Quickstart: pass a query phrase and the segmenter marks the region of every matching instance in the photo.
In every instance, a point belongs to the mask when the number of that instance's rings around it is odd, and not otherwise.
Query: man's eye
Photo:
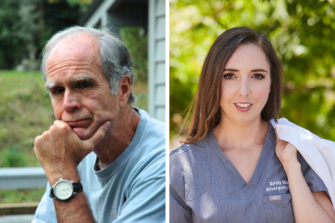
[[[80,82],[76,84],[76,88],[80,89],[87,88],[92,86],[92,84],[88,82]]]
[[[225,74],[224,77],[226,79],[231,79],[235,78],[235,75],[230,73],[229,74]]]
[[[255,79],[259,80],[264,79],[264,76],[260,74],[256,74],[252,77]]]
[[[64,88],[55,88],[52,90],[52,94],[59,94],[64,92]]]

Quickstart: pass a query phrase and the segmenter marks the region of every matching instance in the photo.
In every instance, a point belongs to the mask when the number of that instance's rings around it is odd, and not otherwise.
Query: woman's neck
[[[269,124],[268,122],[264,121],[260,118],[247,123],[245,122],[235,122],[227,118],[222,118],[219,124],[213,129],[213,133],[219,145],[222,150],[233,149],[244,150],[253,148],[256,145],[261,146],[259,145],[264,145],[268,130]]]

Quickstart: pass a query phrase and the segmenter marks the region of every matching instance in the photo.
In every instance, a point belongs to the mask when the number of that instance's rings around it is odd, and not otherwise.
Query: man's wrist
[[[56,183],[50,190],[50,192],[49,196],[54,199],[57,199],[62,201],[66,201],[70,199],[78,193],[83,191],[83,187],[81,183],[79,182],[75,182],[69,181],[65,179],[60,178]]]
[[[49,183],[51,187],[56,184],[57,181],[62,178],[63,179],[65,179],[69,181],[76,182],[80,182],[80,179],[78,173],[69,173],[65,172],[62,174],[55,174],[49,177],[48,180],[49,178]]]

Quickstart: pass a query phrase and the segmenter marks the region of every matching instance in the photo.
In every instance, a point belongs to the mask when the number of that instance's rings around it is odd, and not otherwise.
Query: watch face
[[[71,183],[66,181],[59,181],[54,187],[54,194],[57,198],[61,200],[65,200],[71,197],[73,193],[73,187]]]

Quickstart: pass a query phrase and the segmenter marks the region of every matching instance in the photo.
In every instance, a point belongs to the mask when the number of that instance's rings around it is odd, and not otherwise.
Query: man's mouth
[[[72,128],[83,128],[87,127],[91,124],[91,120],[89,119],[80,119],[82,120],[70,121],[65,122]]]

